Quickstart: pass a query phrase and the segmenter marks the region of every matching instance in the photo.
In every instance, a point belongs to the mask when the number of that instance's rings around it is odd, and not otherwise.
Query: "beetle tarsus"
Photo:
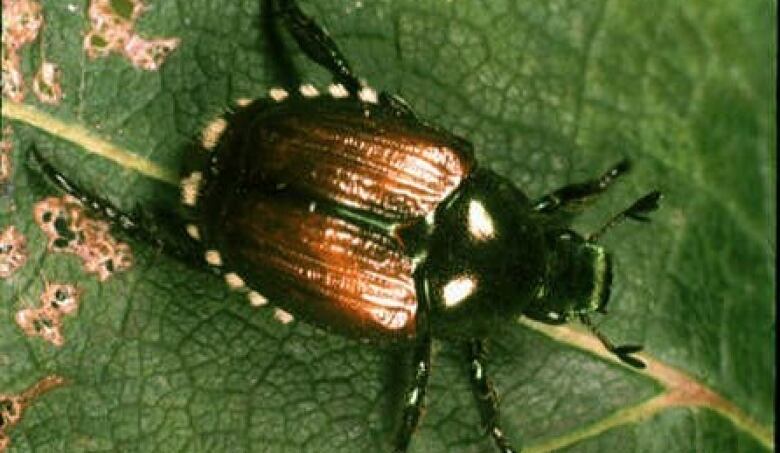
[[[656,190],[642,197],[629,207],[625,212],[626,216],[635,220],[646,222],[650,221],[650,219],[644,215],[650,213],[658,209],[660,200],[662,196],[661,192]]]
[[[590,234],[586,239],[590,242],[596,242],[605,232],[626,220],[630,219],[642,222],[648,222],[651,220],[646,215],[658,209],[660,199],[663,197],[660,191],[654,190],[639,199],[626,209],[615,215],[611,218],[601,227],[595,232]]]
[[[487,353],[485,340],[479,339],[473,339],[468,342],[468,357],[470,365],[469,374],[473,393],[479,409],[483,425],[492,437],[498,450],[503,453],[513,453],[518,452],[510,444],[499,425],[499,400],[498,395],[486,371],[485,360]]]
[[[639,352],[644,348],[640,345],[622,345],[620,346],[608,348],[608,350],[616,356],[623,362],[635,368],[642,369],[646,367],[646,364],[641,360],[633,356],[632,354]]]
[[[625,363],[633,367],[638,369],[642,369],[646,368],[646,364],[641,360],[633,356],[626,354],[618,354],[618,358]]]
[[[612,352],[622,355],[626,355],[635,353],[643,351],[643,346],[639,345],[622,345],[620,346],[614,347]]]
[[[631,162],[627,159],[623,159],[605,172],[600,177],[579,183],[575,183],[561,187],[548,194],[541,197],[533,204],[534,210],[544,213],[552,213],[560,210],[567,211],[576,211],[582,208],[589,202],[594,200],[596,196],[604,193],[607,189],[613,185],[616,180],[630,171],[631,167]]]
[[[633,356],[632,354],[642,351],[643,346],[639,345],[625,345],[615,346],[608,337],[600,331],[598,329],[592,322],[589,316],[582,314],[579,317],[581,322],[597,337],[607,351],[613,354],[623,362],[635,368],[642,369],[646,367],[646,364],[641,360]]]

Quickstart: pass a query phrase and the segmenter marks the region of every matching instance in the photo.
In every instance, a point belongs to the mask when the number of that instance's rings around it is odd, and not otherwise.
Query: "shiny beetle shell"
[[[317,325],[357,337],[414,337],[417,302],[414,275],[415,261],[396,232],[430,215],[469,175],[476,164],[469,143],[409,117],[395,115],[381,106],[355,98],[295,97],[283,101],[259,100],[227,117],[227,126],[210,152],[208,166],[190,173],[182,189],[198,238],[205,244],[208,263],[227,275],[235,275],[246,290],[264,295],[294,315]]]

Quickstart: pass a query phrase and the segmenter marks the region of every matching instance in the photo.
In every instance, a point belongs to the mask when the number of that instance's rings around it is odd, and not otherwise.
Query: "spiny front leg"
[[[469,374],[472,386],[472,390],[476,400],[483,424],[492,437],[500,452],[505,453],[515,453],[519,451],[513,448],[499,426],[499,401],[498,396],[486,372],[485,363],[486,351],[484,340],[474,339],[467,344],[470,367]]]

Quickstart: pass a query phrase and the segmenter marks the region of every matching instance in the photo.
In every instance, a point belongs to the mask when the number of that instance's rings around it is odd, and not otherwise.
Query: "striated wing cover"
[[[256,289],[297,316],[324,327],[333,328],[357,337],[410,337],[414,335],[417,304],[412,276],[412,261],[402,253],[396,241],[379,233],[360,228],[343,220],[310,209],[311,205],[287,196],[270,196],[256,191],[235,201],[229,209],[234,215],[227,217],[223,225],[222,244],[218,245],[226,260],[225,267],[236,270],[245,280],[259,283]]]
[[[251,180],[289,186],[303,193],[337,202],[345,206],[369,211],[391,220],[404,220],[428,214],[467,177],[474,167],[473,153],[468,143],[445,132],[408,118],[392,116],[381,107],[348,100],[337,101],[322,99],[282,103],[267,110],[254,121],[244,146],[253,148],[241,154],[255,157],[245,162]]]
[[[229,127],[214,152],[198,209],[205,242],[217,249],[225,261],[224,270],[237,272],[248,284],[284,309],[315,324],[364,338],[408,338],[414,336],[417,305],[412,261],[397,238],[385,227],[395,224],[407,224],[433,211],[472,171],[475,164],[470,145],[458,138],[406,116],[397,117],[383,107],[350,100],[319,99],[294,99],[278,103],[260,101],[232,115]],[[359,223],[362,213],[369,213],[386,228]],[[333,214],[348,209],[353,216]]]

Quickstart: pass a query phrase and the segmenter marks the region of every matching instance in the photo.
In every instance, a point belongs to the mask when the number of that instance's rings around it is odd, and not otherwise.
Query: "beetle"
[[[432,340],[466,342],[471,382],[483,423],[500,452],[516,452],[499,426],[498,397],[486,373],[485,342],[494,326],[522,316],[553,325],[579,320],[598,337],[605,348],[629,365],[640,368],[645,365],[633,355],[642,348],[636,345],[616,346],[592,324],[591,313],[605,313],[612,283],[612,257],[597,241],[605,231],[626,219],[648,221],[647,214],[657,209],[661,192],[651,191],[587,236],[570,229],[571,216],[602,194],[630,169],[628,160],[621,161],[596,178],[560,188],[537,199],[530,199],[508,179],[478,165],[470,142],[419,118],[402,98],[369,88],[354,74],[346,58],[322,27],[305,15],[294,0],[274,0],[272,11],[306,56],[330,72],[334,80],[325,93],[300,81],[270,90],[269,96],[240,104],[209,125],[181,180],[181,209],[185,219],[184,232],[195,241],[206,264],[257,305],[270,300],[296,317],[326,330],[364,340],[408,344],[413,360],[394,450],[405,452],[420,419],[431,367]],[[62,188],[81,199],[88,206],[120,220],[123,227],[131,230],[141,223],[87,194],[37,156],[41,168]]]

